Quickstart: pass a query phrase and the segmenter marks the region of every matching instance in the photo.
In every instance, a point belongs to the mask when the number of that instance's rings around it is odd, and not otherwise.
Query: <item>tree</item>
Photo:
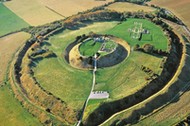
[[[142,46],[144,47],[143,48],[144,52],[148,53],[152,53],[154,49],[154,46],[150,44],[146,44]]]
[[[140,46],[141,45],[137,44],[134,46],[134,51],[135,51],[139,50]]]

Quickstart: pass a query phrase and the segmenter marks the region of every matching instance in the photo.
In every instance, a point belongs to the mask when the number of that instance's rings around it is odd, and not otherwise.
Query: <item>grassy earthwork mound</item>
[[[85,101],[90,93],[92,82],[92,75],[91,71],[85,71],[76,69],[70,66],[65,60],[62,55],[64,51],[69,44],[74,41],[76,37],[83,34],[87,34],[92,31],[99,34],[108,34],[113,35],[122,39],[128,42],[131,47],[135,46],[137,43],[141,46],[148,43],[154,45],[158,49],[167,50],[167,38],[164,34],[161,28],[157,26],[149,21],[144,19],[128,19],[128,20],[120,24],[117,22],[107,22],[95,23],[88,26],[75,31],[69,30],[66,32],[58,34],[49,38],[49,44],[48,48],[54,52],[55,52],[58,57],[55,58],[45,59],[39,62],[36,62],[36,67],[34,67],[34,75],[38,81],[44,89],[50,92],[54,95],[60,98],[73,108],[77,110],[81,110]],[[162,61],[162,57],[158,57],[148,54],[141,52],[136,51],[132,51],[129,57],[119,64],[115,66],[108,68],[98,69],[96,77],[96,81],[95,90],[109,91],[110,97],[111,98],[102,100],[99,102],[92,102],[97,100],[91,100],[90,104],[87,107],[84,118],[96,108],[97,108],[99,104],[104,102],[117,100],[132,94],[146,85],[147,82],[146,79],[149,75],[141,70],[141,65],[145,66],[149,68],[159,75],[163,69],[159,68]],[[88,40],[90,41],[84,42],[80,47],[80,53],[87,56],[91,56],[99,50],[102,44],[103,43],[96,43],[92,40]],[[134,22],[142,22],[142,28],[148,30],[149,33],[141,35],[142,39],[135,39],[131,37],[131,33],[129,29],[134,29]],[[106,48],[113,48],[113,42],[109,40]]]

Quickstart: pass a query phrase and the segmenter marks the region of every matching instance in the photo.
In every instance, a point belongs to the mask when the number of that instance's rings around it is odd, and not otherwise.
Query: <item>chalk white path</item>
[[[81,124],[84,113],[90,99],[98,99],[109,98],[109,93],[105,91],[95,91],[94,93],[93,89],[94,91],[94,87],[96,82],[96,78],[97,64],[97,56],[95,53],[94,58],[94,62],[93,66],[94,64],[93,75],[93,79],[91,91],[89,95],[89,96],[85,102],[84,106],[83,107],[82,113],[80,119],[77,124],[77,126],[81,126],[79,125]]]

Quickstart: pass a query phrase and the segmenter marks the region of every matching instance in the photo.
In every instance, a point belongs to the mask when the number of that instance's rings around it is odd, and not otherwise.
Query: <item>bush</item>
[[[136,51],[140,49],[140,45],[138,44],[137,43],[134,47],[134,51]]]
[[[154,48],[154,46],[150,44],[146,44],[142,46],[144,47],[143,48],[144,52],[152,54],[151,53],[153,52]]]

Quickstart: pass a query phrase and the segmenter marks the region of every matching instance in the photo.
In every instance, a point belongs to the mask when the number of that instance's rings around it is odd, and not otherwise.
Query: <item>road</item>
[[[95,53],[94,58],[94,62],[93,66],[94,64],[93,73],[93,78],[91,90],[89,95],[87,99],[84,104],[82,112],[80,119],[77,124],[76,126],[80,126],[80,124],[81,124],[84,113],[89,101],[91,93],[93,92],[96,81],[96,74],[95,74],[97,70],[97,58],[96,60],[97,56]]]

